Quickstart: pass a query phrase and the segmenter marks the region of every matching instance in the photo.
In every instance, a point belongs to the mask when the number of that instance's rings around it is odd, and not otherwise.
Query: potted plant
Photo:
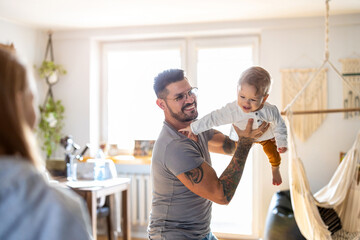
[[[47,82],[49,85],[53,85],[56,83],[57,83],[59,75],[62,75],[67,73],[65,69],[64,69],[62,65],[58,65],[51,61],[44,60],[42,63],[42,64],[38,70],[38,72],[41,78],[45,78]]]
[[[45,79],[48,86],[48,90],[43,105],[39,106],[40,112],[40,120],[38,128],[38,135],[42,144],[42,149],[46,154],[46,158],[48,161],[56,149],[59,143],[62,136],[62,130],[64,126],[64,113],[65,109],[60,100],[56,101],[53,95],[52,89],[53,85],[59,81],[59,76],[67,73],[62,65],[55,64],[53,55],[52,46],[51,33],[49,33],[49,37],[44,60],[39,68],[37,68],[37,73],[38,71],[40,77]],[[50,60],[47,59],[48,54],[50,54]]]
[[[48,160],[56,149],[59,142],[62,136],[62,131],[64,124],[63,119],[64,121],[64,113],[65,109],[60,100],[55,101],[52,96],[49,96],[43,106],[39,106],[40,112],[40,120],[38,128],[39,136],[42,142],[42,150],[46,153],[46,157]]]

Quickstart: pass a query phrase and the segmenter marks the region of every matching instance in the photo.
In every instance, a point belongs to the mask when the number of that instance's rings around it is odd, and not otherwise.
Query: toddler
[[[273,185],[280,185],[282,180],[279,168],[281,158],[279,153],[283,153],[287,151],[287,129],[284,121],[281,116],[277,107],[266,102],[268,97],[271,84],[271,78],[268,72],[263,68],[255,66],[248,69],[243,72],[238,82],[237,91],[238,96],[237,100],[228,104],[220,109],[214,111],[200,119],[194,122],[188,127],[178,131],[186,131],[196,135],[213,127],[231,123],[243,130],[244,130],[250,118],[254,118],[253,129],[257,129],[263,121],[270,123],[270,128],[256,141],[262,145],[272,167],[272,178]],[[232,126],[230,134],[230,139],[237,141],[238,137]]]

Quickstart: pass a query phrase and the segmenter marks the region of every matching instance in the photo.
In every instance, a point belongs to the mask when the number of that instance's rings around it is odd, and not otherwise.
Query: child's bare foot
[[[282,180],[280,172],[280,167],[278,166],[276,167],[272,167],[273,183],[273,185],[277,185],[277,186],[281,184],[282,182]]]

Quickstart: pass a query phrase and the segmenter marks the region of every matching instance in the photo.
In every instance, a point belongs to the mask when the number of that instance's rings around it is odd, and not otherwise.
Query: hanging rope
[[[329,1],[331,0],[326,0],[326,6],[325,23],[325,60],[327,61],[329,58],[329,46],[328,48],[329,40]]]
[[[325,65],[327,62],[330,66],[335,72],[344,82],[350,89],[354,89],[355,93],[356,91],[359,96],[360,94],[360,90],[358,89],[353,88],[353,87],[349,81],[342,76],[342,75],[331,62],[329,58],[330,54],[328,45],[329,43],[329,9],[330,11],[329,5],[329,1],[331,0],[326,0],[325,3],[326,3],[325,24],[325,58],[321,66],[320,67],[299,92],[293,99],[285,108],[283,112],[286,116],[289,110],[292,106],[303,93],[305,90],[314,79],[316,79],[321,70]],[[296,115],[296,112],[292,113]]]
[[[48,40],[45,53],[44,60],[45,61],[47,60],[48,56],[49,53],[50,55],[50,61],[54,62],[54,58],[52,42],[52,33],[50,30],[48,33]],[[53,99],[52,85],[49,81],[49,76],[45,76],[45,79],[48,86],[48,89],[43,105],[44,110],[48,101],[49,97]]]
[[[46,60],[49,53],[50,53],[50,60],[53,61],[54,61],[53,49],[52,42],[52,31],[49,31],[48,34],[49,37],[48,38],[47,47],[46,48],[44,60]]]

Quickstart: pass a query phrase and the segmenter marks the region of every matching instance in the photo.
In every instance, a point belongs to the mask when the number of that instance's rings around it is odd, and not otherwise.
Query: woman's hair
[[[238,82],[238,90],[239,90],[242,84],[246,83],[255,87],[257,91],[256,93],[264,96],[268,94],[270,91],[271,83],[271,79],[270,75],[266,70],[261,67],[257,66],[255,66],[247,69],[243,72]]]
[[[15,155],[20,156],[38,166],[40,166],[40,159],[38,158],[37,149],[35,138],[31,128],[26,118],[26,114],[24,111],[24,102],[19,100],[20,94],[24,94],[28,91],[30,91],[29,81],[26,68],[20,62],[16,56],[14,49],[6,49],[3,45],[0,49],[0,149],[4,155]]]

